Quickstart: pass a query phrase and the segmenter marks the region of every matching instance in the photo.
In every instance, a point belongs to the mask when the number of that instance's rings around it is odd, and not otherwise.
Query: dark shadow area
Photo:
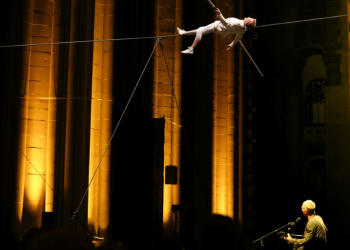
[[[146,242],[156,240],[162,237],[163,182],[164,132],[164,119],[154,119],[146,115],[142,110],[129,108],[120,123],[112,143],[111,198],[111,213],[112,235],[113,239],[124,242],[128,245],[142,244],[137,239]],[[114,125],[116,123],[124,106],[120,104],[115,106]]]
[[[22,49],[18,48],[0,48],[0,58],[2,59],[0,63],[0,142],[1,140],[0,154],[2,161],[0,168],[1,172],[0,185],[0,233],[8,235],[11,221],[10,213],[14,208],[11,203],[15,194],[14,189],[10,189],[15,185],[16,181],[13,172],[12,165],[19,153],[18,150],[13,150],[17,145],[17,139],[18,135],[14,132],[18,130],[18,112],[19,108],[18,101],[18,90],[17,85],[13,83],[19,79],[19,63]],[[6,1],[2,3],[0,11],[3,23],[0,38],[0,45],[5,46],[23,43],[22,34],[22,30],[20,24],[23,20],[21,17],[24,11],[19,1]]]
[[[187,206],[187,211],[182,213],[181,220],[181,242],[190,249],[194,249],[195,245],[195,229],[199,222],[211,212],[211,174],[212,170],[211,165],[212,160],[211,156],[212,148],[212,88],[213,70],[212,63],[210,63],[213,59],[214,34],[204,35],[202,40],[196,48],[193,55],[182,55],[182,101],[181,106],[183,131],[181,139],[183,147],[181,149],[181,204]],[[190,4],[186,3],[183,9],[183,16],[182,29],[189,30],[195,29],[213,22],[213,12],[212,8],[199,8],[204,4],[200,1],[195,1]],[[182,51],[192,44],[195,36],[182,36]],[[187,137],[187,142],[184,138],[184,130]]]
[[[197,247],[198,250],[207,250],[216,249],[220,250],[229,249],[242,249],[241,240],[240,230],[238,224],[234,222],[232,218],[226,216],[215,214],[213,214],[206,217],[198,224],[196,237]]]
[[[146,244],[142,247],[147,249],[147,244],[162,237],[163,175],[164,141],[164,119],[155,119],[151,118],[153,77],[152,70],[152,60],[146,68],[147,61],[156,43],[156,39],[140,40],[119,41],[115,42],[115,53],[114,76],[115,82],[113,88],[114,103],[113,112],[113,131],[119,125],[112,144],[111,208],[112,239],[125,242],[127,247],[131,249],[137,248],[137,244]],[[149,37],[153,32],[154,20],[148,17],[154,15],[154,6],[146,1],[120,1],[115,3],[115,28],[115,38]],[[120,121],[120,119],[126,107],[126,111]],[[145,73],[141,76],[143,69]]]

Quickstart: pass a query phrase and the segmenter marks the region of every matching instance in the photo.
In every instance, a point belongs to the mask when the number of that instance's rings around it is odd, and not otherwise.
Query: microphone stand
[[[252,242],[252,244],[256,243],[256,242],[260,241],[261,249],[263,249],[264,245],[264,238],[265,238],[270,235],[274,233],[275,233],[283,228],[284,228],[290,225],[291,223],[291,222],[287,224],[267,234],[259,238]]]

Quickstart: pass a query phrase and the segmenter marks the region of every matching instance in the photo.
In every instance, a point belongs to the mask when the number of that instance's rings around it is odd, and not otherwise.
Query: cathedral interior
[[[85,237],[126,242],[141,236],[156,242],[165,238],[175,239],[184,249],[195,249],[196,228],[202,220],[213,213],[230,217],[239,229],[240,249],[261,249],[255,240],[302,217],[291,233],[302,234],[306,223],[300,209],[304,200],[312,200],[317,204],[316,213],[322,217],[328,229],[327,236],[330,249],[342,249],[350,235],[350,122],[349,90],[350,82],[350,39],[349,35],[350,3],[344,0],[212,0],[225,17],[252,17],[257,19],[257,26],[245,32],[241,42],[227,52],[226,47],[233,39],[233,35],[223,38],[216,34],[206,34],[191,56],[180,53],[192,44],[194,37],[177,35],[177,26],[189,31],[218,20],[209,1],[159,0],[13,0],[2,2],[0,11],[3,18],[0,49],[1,61],[0,151],[1,161],[0,202],[1,234],[14,236],[19,239],[29,230],[47,225],[70,230]],[[264,238],[264,249],[287,249],[285,241],[273,235]]]

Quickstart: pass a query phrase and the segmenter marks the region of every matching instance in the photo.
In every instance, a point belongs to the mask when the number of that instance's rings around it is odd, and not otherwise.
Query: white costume
[[[229,18],[225,19],[222,14],[217,16],[219,20],[213,23],[203,27],[198,28],[196,34],[197,37],[202,37],[202,35],[205,35],[213,32],[217,34],[221,35],[222,39],[231,34],[235,34],[236,35],[234,40],[233,41],[230,45],[232,47],[241,39],[243,35],[247,28],[244,24],[244,21],[236,18]]]
[[[191,34],[195,34],[196,38],[192,46],[185,50],[180,53],[187,54],[193,54],[194,47],[198,44],[204,34],[205,35],[211,33],[215,33],[221,35],[222,38],[224,38],[230,34],[236,34],[235,38],[229,46],[232,48],[242,37],[247,28],[244,24],[244,20],[242,20],[235,18],[229,18],[225,19],[222,14],[216,16],[220,19],[206,26],[198,28],[195,32],[191,31],[187,32],[178,28],[177,28],[179,35]]]
[[[236,18],[229,18],[225,19],[222,14],[217,16],[219,20],[214,22],[214,26],[215,32],[216,33],[221,35],[222,39],[224,38],[230,34],[234,34],[236,35],[234,40],[233,41],[230,45],[232,47],[241,39],[247,28],[244,24],[244,21]]]

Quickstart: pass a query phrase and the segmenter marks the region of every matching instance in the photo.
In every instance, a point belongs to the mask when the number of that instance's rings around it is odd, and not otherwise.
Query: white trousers
[[[206,26],[201,27],[196,30],[196,37],[200,37],[201,39],[202,35],[204,35],[215,32],[215,30],[214,23],[212,23]]]

